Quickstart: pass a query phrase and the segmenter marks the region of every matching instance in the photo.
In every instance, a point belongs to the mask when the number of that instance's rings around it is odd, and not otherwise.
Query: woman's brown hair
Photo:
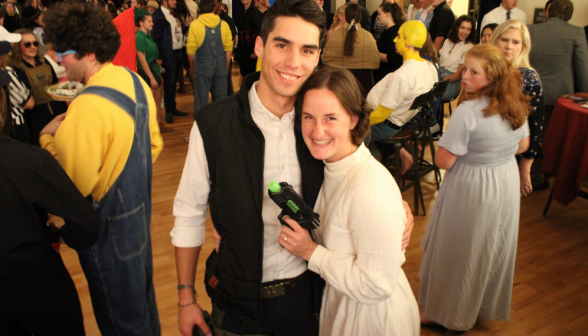
[[[382,11],[386,13],[390,13],[393,21],[394,21],[394,24],[399,26],[403,24],[405,21],[406,16],[402,9],[398,4],[394,3],[385,2],[380,5],[380,8],[382,8]]]
[[[12,64],[21,68],[25,68],[22,57],[22,54],[20,50],[20,46],[23,41],[13,44],[12,55]],[[37,39],[33,32],[28,29],[19,29],[14,32],[23,36],[29,34],[35,37],[35,41]],[[37,48],[36,60],[43,63],[43,56],[39,48]]]
[[[357,4],[349,4],[345,10],[345,14],[346,22],[350,24],[349,28],[346,33],[345,37],[344,46],[344,50],[343,52],[344,56],[352,56],[354,51],[354,45],[357,38],[358,25],[361,23],[362,15],[362,11],[361,7]]]
[[[360,85],[357,80],[350,71],[346,69],[327,66],[324,67],[312,74],[300,90],[296,104],[296,125],[299,129],[301,126],[302,108],[304,103],[305,95],[309,90],[326,88],[336,95],[341,104],[351,117],[358,116],[358,121],[354,129],[350,130],[352,142],[358,146],[361,144],[369,129],[369,112]]]
[[[503,119],[508,120],[511,124],[513,129],[517,129],[524,124],[531,108],[527,103],[531,99],[524,94],[522,88],[522,74],[514,67],[507,62],[499,48],[494,45],[488,44],[481,44],[470,49],[465,55],[465,59],[474,58],[480,61],[482,67],[490,83],[490,84],[473,93],[469,93],[462,90],[458,103],[484,96],[488,98],[490,102],[488,106],[484,111],[484,116],[487,117],[497,114],[501,115]]]
[[[438,52],[437,52],[431,39],[431,37],[429,33],[427,33],[427,38],[422,48],[420,49],[419,53],[421,57],[425,56],[429,57],[432,61],[434,63],[438,64],[439,62]]]

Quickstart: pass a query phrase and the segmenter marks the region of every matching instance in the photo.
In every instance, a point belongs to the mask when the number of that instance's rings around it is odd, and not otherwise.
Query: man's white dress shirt
[[[175,217],[174,227],[171,232],[172,244],[177,247],[196,247],[204,244],[205,232],[205,222],[208,210],[208,198],[210,191],[210,182],[207,159],[205,153],[202,138],[196,123],[194,123],[190,136],[189,149],[179,187],[174,202],[173,213]],[[248,94],[253,120],[263,134],[265,141],[264,170],[264,187],[272,181],[285,182],[290,183],[297,193],[301,194],[301,173],[296,151],[296,141],[294,131],[295,110],[284,115],[281,119],[277,117],[264,107],[256,93],[257,81],[252,87]],[[281,230],[281,225],[277,218],[281,210],[269,197],[268,193],[264,192],[262,208],[262,216],[264,224],[263,267],[263,282],[296,277],[308,269],[306,263],[302,258],[295,257],[279,245],[278,241]]]
[[[480,29],[480,37],[484,27],[488,24],[493,23],[501,24],[507,20],[507,14],[508,10],[507,10],[501,5],[486,14],[483,19]],[[527,21],[525,12],[515,7],[515,8],[511,10],[510,19],[513,20],[520,20],[525,26]]]
[[[161,5],[161,9],[167,20],[170,23],[171,29],[172,44],[173,50],[178,50],[183,48],[184,44],[184,37],[182,31],[182,27],[180,21],[173,16],[170,12],[171,11],[162,6]]]

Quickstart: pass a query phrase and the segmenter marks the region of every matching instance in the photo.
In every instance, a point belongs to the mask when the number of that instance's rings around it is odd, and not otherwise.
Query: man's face
[[[176,0],[164,0],[163,3],[166,4],[167,2],[167,7],[170,9],[175,9],[176,7]]]
[[[510,10],[514,9],[516,6],[518,2],[518,0],[502,0],[502,4],[505,9]]]
[[[68,80],[73,81],[79,81],[84,80],[88,68],[85,61],[89,56],[87,55],[80,60],[76,58],[75,54],[69,54],[67,55],[63,55],[62,58],[61,65],[66,68],[66,72]],[[59,62],[58,56],[54,56],[54,61]]]
[[[270,32],[265,46],[261,37],[257,37],[255,47],[255,53],[262,61],[260,82],[258,92],[278,98],[294,98],[303,84],[313,72],[315,67],[318,63],[320,51],[319,46],[319,38],[320,32],[317,26],[298,17],[282,17],[275,18],[274,29]]]
[[[131,0],[131,6],[134,7],[138,7],[137,1],[135,0]]]
[[[430,7],[431,5],[431,0],[419,0],[419,2],[422,8],[426,9]]]
[[[396,38],[394,39],[396,51],[398,54],[403,55],[408,49],[406,43],[406,41],[404,35],[403,28],[401,27]]]
[[[433,7],[437,7],[438,6],[442,3],[443,3],[444,0],[431,0],[431,4]]]

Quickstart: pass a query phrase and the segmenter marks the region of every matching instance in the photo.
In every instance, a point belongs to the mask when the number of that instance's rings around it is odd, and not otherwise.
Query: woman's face
[[[11,3],[7,3],[6,6],[6,12],[9,16],[13,16],[15,13],[14,5]]]
[[[305,95],[302,110],[301,128],[304,140],[314,158],[320,160],[324,160],[329,163],[338,161],[348,156],[354,152],[357,146],[353,144],[350,131],[354,129],[357,123],[358,116],[351,116],[343,106],[335,94],[326,88],[319,89],[309,90]]]
[[[482,61],[475,57],[467,57],[464,63],[464,67],[462,75],[462,85],[464,90],[469,93],[473,93],[487,86],[490,82],[486,74],[482,65]]]
[[[37,8],[38,5],[37,0],[32,0],[31,5],[33,8]]]
[[[44,27],[43,14],[40,14],[35,20],[35,21],[40,27]]]
[[[463,21],[460,26],[458,32],[458,37],[460,41],[464,41],[470,34],[471,33],[472,25],[471,23],[467,21]]]
[[[147,31],[151,31],[153,27],[153,23],[152,18],[151,16],[146,16],[146,18],[142,21],[140,23],[141,28],[143,28],[147,30]]]
[[[522,35],[520,30],[510,28],[500,36],[496,44],[503,54],[508,62],[511,63],[521,55],[522,49]]]
[[[377,17],[378,21],[382,24],[386,24],[390,22],[388,21],[392,21],[390,12],[389,14],[383,11],[382,7],[378,7],[378,13]]]
[[[491,28],[487,28],[483,30],[481,37],[481,42],[482,44],[486,43],[486,44],[491,42],[493,31]]]
[[[32,34],[24,34],[20,43],[20,51],[23,56],[30,57],[32,58],[36,57],[38,49],[38,43],[36,37]],[[35,42],[37,42],[37,46],[34,46]]]

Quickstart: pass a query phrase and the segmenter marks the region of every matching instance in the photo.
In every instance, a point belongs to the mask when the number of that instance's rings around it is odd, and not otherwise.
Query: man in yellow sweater
[[[153,273],[150,232],[152,163],[161,152],[163,145],[156,118],[156,107],[149,86],[136,75],[123,67],[114,66],[111,62],[120,46],[120,36],[109,15],[95,6],[76,3],[63,3],[45,15],[45,41],[52,44],[57,54],[55,58],[66,68],[68,79],[81,81],[87,86],[72,102],[66,114],[56,118],[41,131],[40,144],[52,153],[84,196],[92,200],[95,208],[101,217],[100,238],[96,244],[79,252],[79,259],[87,279],[97,322],[102,335],[161,335],[152,277]]]
[[[196,114],[202,107],[208,103],[208,91],[212,92],[213,101],[219,100],[227,96],[227,82],[228,78],[227,73],[232,55],[233,45],[232,36],[229,25],[213,12],[219,4],[216,0],[200,0],[200,7],[201,14],[196,21],[191,23],[188,35],[188,40],[186,46],[188,57],[195,77],[194,82],[194,114]]]

